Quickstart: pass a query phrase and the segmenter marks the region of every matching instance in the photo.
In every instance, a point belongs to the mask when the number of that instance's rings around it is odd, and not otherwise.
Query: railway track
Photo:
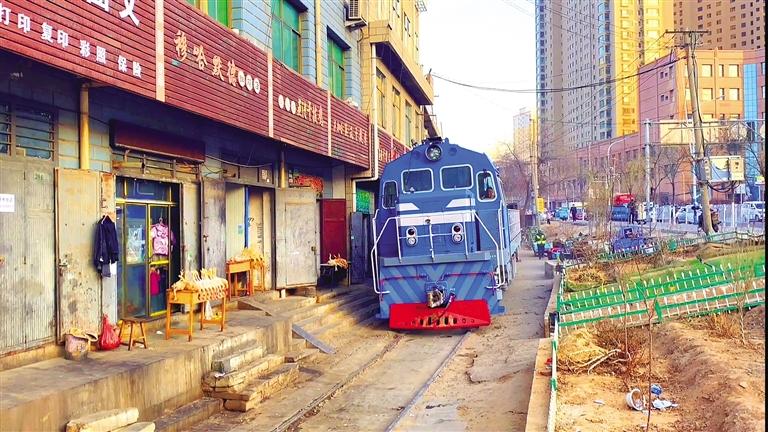
[[[432,333],[402,335],[394,340],[376,358],[350,374],[331,391],[318,398],[298,415],[276,428],[273,432],[353,430],[393,432],[418,403],[432,384],[460,350],[470,333],[444,335]]]

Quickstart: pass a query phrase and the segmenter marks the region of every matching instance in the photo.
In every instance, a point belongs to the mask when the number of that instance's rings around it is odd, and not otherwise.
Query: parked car
[[[555,217],[560,220],[564,221],[568,220],[570,216],[570,212],[568,208],[566,207],[559,207],[555,212]]]
[[[743,222],[761,221],[765,221],[765,202],[761,201],[748,201],[741,204],[741,218]]]
[[[576,215],[575,220],[588,220],[587,217],[586,212],[583,207],[581,208],[577,208],[576,211]]]
[[[629,208],[625,205],[618,206],[613,206],[611,210],[611,221],[629,221],[629,217],[630,213]]]

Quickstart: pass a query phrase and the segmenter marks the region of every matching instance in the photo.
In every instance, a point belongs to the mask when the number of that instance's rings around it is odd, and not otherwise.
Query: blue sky
[[[431,68],[433,73],[458,81],[475,84],[509,88],[535,88],[535,25],[532,0],[432,0],[427,3],[427,12],[420,15],[420,60],[426,73]],[[443,132],[443,136],[460,145],[483,152],[489,151],[500,140],[512,140],[512,117],[523,107],[535,108],[535,95],[489,92],[460,87],[434,78],[434,88],[436,97],[434,109]]]

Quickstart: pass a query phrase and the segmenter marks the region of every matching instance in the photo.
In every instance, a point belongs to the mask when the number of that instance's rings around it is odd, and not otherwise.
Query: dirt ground
[[[440,376],[429,388],[420,402],[400,424],[396,431],[524,431],[539,337],[543,337],[543,316],[549,297],[552,280],[544,278],[544,263],[536,259],[528,248],[520,251],[521,261],[518,274],[505,294],[504,303],[507,308],[506,314],[494,317],[492,325],[473,332],[466,341],[464,345]]]
[[[740,432],[765,431],[765,314],[763,306],[745,313],[746,345],[742,341],[737,313],[731,314],[722,319],[703,318],[667,323],[654,327],[653,348],[653,382],[660,384],[663,389],[662,396],[680,405],[662,412],[654,409],[651,414],[651,431],[671,432],[683,431]],[[644,430],[647,412],[633,411],[626,405],[625,398],[629,385],[647,393],[648,384],[644,366],[639,369],[636,377],[627,383],[620,377],[604,370],[592,374],[560,372],[558,395],[557,431],[635,431]]]

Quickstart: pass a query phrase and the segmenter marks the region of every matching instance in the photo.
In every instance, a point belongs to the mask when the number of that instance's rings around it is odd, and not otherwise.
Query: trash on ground
[[[654,395],[659,396],[661,395],[663,390],[661,386],[658,384],[652,384],[650,387],[651,393]]]
[[[628,406],[633,409],[638,411],[642,411],[645,405],[645,401],[640,390],[638,388],[634,388],[626,394],[626,401]]]
[[[676,407],[679,405],[674,403],[670,401],[662,399],[655,399],[652,403],[653,407],[659,410],[664,410],[668,408]]]
[[[603,405],[606,403],[602,400],[594,400],[594,403],[599,405]]]

